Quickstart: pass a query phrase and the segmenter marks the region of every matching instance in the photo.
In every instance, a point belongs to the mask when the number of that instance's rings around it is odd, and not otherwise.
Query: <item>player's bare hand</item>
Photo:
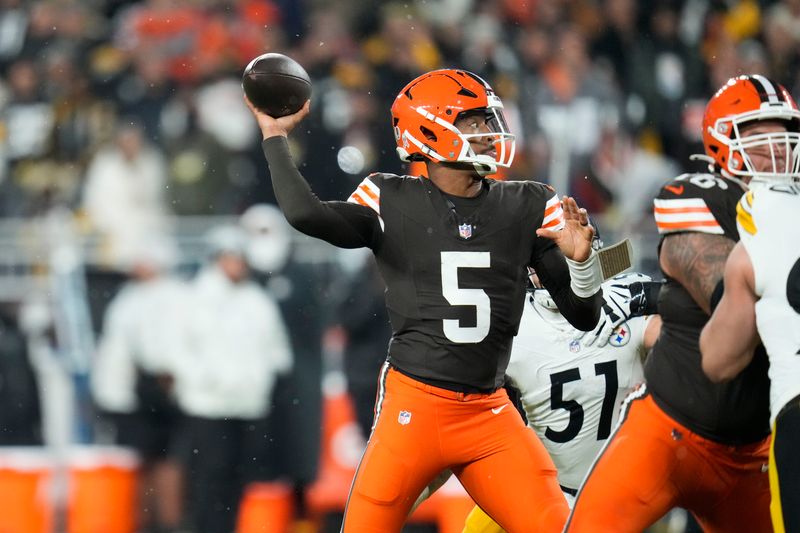
[[[308,114],[310,110],[310,100],[307,100],[302,108],[296,113],[278,118],[275,118],[261,111],[255,107],[245,94],[244,100],[256,119],[264,139],[278,135],[286,137]]]
[[[579,208],[574,198],[565,196],[561,199],[561,204],[564,214],[565,226],[560,232],[541,228],[537,230],[537,236],[553,240],[567,258],[578,262],[582,262],[589,258],[592,249],[591,245],[594,234],[594,229],[589,223],[588,215],[585,209]]]

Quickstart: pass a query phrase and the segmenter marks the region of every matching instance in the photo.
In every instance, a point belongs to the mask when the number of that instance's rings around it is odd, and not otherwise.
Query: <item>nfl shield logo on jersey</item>
[[[630,336],[630,330],[626,322],[616,328],[609,338],[609,344],[616,347],[620,347],[625,345],[629,342]]]
[[[472,225],[465,223],[458,226],[459,236],[464,239],[469,239],[472,235]]]
[[[411,419],[411,413],[407,411],[400,411],[399,415],[398,416],[398,423],[401,425],[406,425],[410,423]]]

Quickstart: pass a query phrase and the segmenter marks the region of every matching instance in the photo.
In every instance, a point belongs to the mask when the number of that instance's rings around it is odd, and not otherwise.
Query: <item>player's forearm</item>
[[[729,326],[712,318],[703,330],[700,339],[700,347],[702,355],[702,367],[704,372],[712,382],[718,382],[727,381],[736,377],[749,363],[753,356],[754,346],[750,346],[747,342],[742,342]]]
[[[755,308],[757,300],[754,290],[755,280],[749,279],[746,267],[752,268],[750,261],[744,248],[741,243],[734,248],[727,261],[724,279],[725,283],[725,290],[714,312],[701,333],[700,342],[703,370],[712,381],[722,381],[734,378],[749,364],[760,341],[757,328]]]
[[[600,315],[600,311],[603,301],[601,289],[589,297],[577,296],[571,287],[571,279],[566,260],[561,252],[555,247],[551,247],[541,255],[534,267],[541,281],[550,294],[562,315],[574,327],[582,331],[590,331],[597,325]]]
[[[568,287],[561,296],[552,295],[561,313],[574,328],[583,331],[591,331],[597,324],[599,320],[602,303],[602,292],[600,291],[590,297],[585,298],[576,295]]]
[[[630,285],[631,299],[631,312],[630,317],[654,315],[658,313],[658,300],[663,283],[660,281],[646,281],[644,282],[635,282]]]
[[[654,346],[661,332],[662,321],[660,315],[654,314],[649,316],[643,337],[642,344],[646,354]]]
[[[354,204],[347,204],[343,202],[323,202],[314,193],[292,160],[286,138],[282,136],[273,136],[262,141],[262,147],[270,169],[273,188],[279,205],[291,226],[307,235],[325,240],[337,246],[348,248],[370,246],[374,233],[371,213]]]
[[[304,229],[313,224],[318,219],[324,216],[322,203],[314,193],[293,162],[289,149],[286,138],[282,136],[274,136],[263,140],[262,148],[268,163],[272,179],[273,188],[279,205],[290,224],[297,229],[305,233]]]

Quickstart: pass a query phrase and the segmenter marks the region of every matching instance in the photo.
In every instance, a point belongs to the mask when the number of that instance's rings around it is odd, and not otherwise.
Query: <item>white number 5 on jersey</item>
[[[451,305],[458,306],[473,306],[476,310],[476,326],[462,327],[457,319],[443,319],[443,334],[450,340],[457,343],[477,343],[481,341],[488,335],[490,328],[491,307],[488,295],[481,289],[467,289],[459,287],[458,278],[458,268],[490,268],[490,252],[441,252],[442,294]]]

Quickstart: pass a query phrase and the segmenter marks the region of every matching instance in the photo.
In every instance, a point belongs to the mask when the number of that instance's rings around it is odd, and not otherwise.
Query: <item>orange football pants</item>
[[[660,408],[642,386],[626,398],[621,417],[622,423],[605,447],[579,492],[566,532],[623,532],[640,533],[674,507],[682,507],[692,512],[705,532],[771,532],[769,480],[767,468],[769,457],[769,437],[757,443],[744,446],[728,446],[703,438],[672,419]]]
[[[509,533],[561,532],[569,512],[557,481],[555,466],[533,431],[527,428],[503,388],[491,394],[468,394],[450,391],[422,383],[386,366],[382,372],[376,408],[376,420],[366,449],[356,473],[346,507],[342,531],[346,533],[399,533],[413,503],[423,489],[443,470],[450,468],[473,499]]]

